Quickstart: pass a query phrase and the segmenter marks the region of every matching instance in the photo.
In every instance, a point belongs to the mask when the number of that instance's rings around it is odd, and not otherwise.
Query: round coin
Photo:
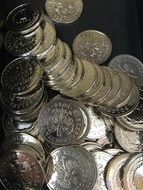
[[[8,189],[14,190],[19,189],[37,189],[42,187],[44,182],[44,172],[42,167],[36,158],[32,155],[27,152],[20,150],[13,150],[9,151],[2,156],[0,162],[0,179],[3,185]]]
[[[85,139],[89,129],[89,122],[88,115],[81,108],[76,101],[62,98],[58,98],[51,101],[40,111],[40,113],[38,117],[38,127],[41,134],[46,141],[52,144],[59,145],[66,145],[79,142],[80,141],[84,139]]]
[[[6,19],[6,25],[9,30],[16,33],[26,34],[29,33],[35,29],[39,26],[41,21],[43,17],[43,12],[41,8],[37,5],[36,4],[26,3],[28,4],[23,4],[17,7],[10,12]]]
[[[66,24],[71,23],[75,21],[81,16],[83,9],[83,4],[82,0],[50,0],[46,0],[45,7],[47,13],[51,18],[53,20],[58,23]]]
[[[124,168],[124,173],[123,177],[124,187],[126,190],[142,190],[143,184],[143,179],[142,181],[143,175],[143,153],[139,153],[141,154],[134,155],[129,161]]]
[[[135,57],[130,55],[124,54],[123,55],[119,55],[115,57],[110,61],[109,66],[109,67],[119,69],[127,73],[129,77],[130,76],[133,79],[137,86],[141,88],[143,87],[143,64]]]
[[[99,31],[93,30],[87,30],[83,32],[82,32],[74,39],[73,44],[73,50],[74,54],[81,58],[92,62],[97,64],[101,64],[105,62],[110,56],[112,51],[112,45],[110,40],[107,35]]]
[[[52,167],[51,172],[47,177],[47,186],[52,190],[56,189],[63,190],[73,189],[76,190],[91,190],[95,182],[96,178],[96,166],[93,158],[91,154],[87,151],[81,147],[77,147],[66,146],[68,147],[63,147],[56,149],[50,154],[51,156]]]
[[[37,59],[33,57],[24,57],[22,58],[18,58],[9,63],[4,70],[1,77],[1,83],[4,89],[5,89],[11,93],[18,94],[16,95],[21,95],[27,93],[33,89],[37,84],[41,78],[42,74],[42,69]]]

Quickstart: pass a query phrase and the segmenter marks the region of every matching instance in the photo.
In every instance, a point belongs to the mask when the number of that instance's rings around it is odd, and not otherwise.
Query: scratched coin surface
[[[6,25],[9,30],[14,32],[19,33],[25,34],[29,33],[35,29],[39,26],[43,16],[43,12],[39,5],[28,3],[27,4],[23,4],[17,7],[10,12],[6,19]]]
[[[65,147],[62,147],[54,150],[50,155],[51,155],[51,159],[52,165],[51,173],[48,172],[47,181],[47,186],[52,190],[56,189],[63,190],[73,189],[76,190],[91,190],[95,182],[97,173],[96,170],[96,165],[94,160],[91,154],[83,148],[81,147],[74,147],[69,146]]]
[[[107,188],[111,190],[124,190],[124,186],[123,185],[121,175],[121,171],[123,167],[126,162],[130,157],[130,154],[128,153],[124,154],[122,154],[114,158],[113,159],[110,163],[107,169],[106,178],[105,176]]]
[[[7,90],[12,93],[20,95],[24,94],[28,92],[33,88],[34,88],[41,78],[42,74],[42,69],[39,62],[36,58],[32,57],[25,57],[23,58],[18,58],[9,63],[5,68],[3,72],[1,77],[1,81],[3,88]]]
[[[124,173],[123,177],[124,187],[126,190],[142,190],[143,184],[143,179],[142,181],[143,177],[143,153],[139,153],[141,154],[134,155],[131,159],[126,165],[124,169]]]
[[[115,124],[114,133],[117,140],[121,147],[125,150],[130,153],[142,152],[143,150],[143,132],[141,131],[131,131],[123,127],[117,122]]]
[[[101,64],[105,62],[110,56],[112,51],[112,45],[110,40],[107,35],[99,31],[93,30],[87,30],[82,32],[74,39],[73,44],[73,50],[74,54],[81,58],[92,62],[97,64]]]
[[[44,182],[44,172],[41,165],[35,157],[27,152],[20,150],[11,150],[6,153],[1,157],[0,166],[0,179],[1,181],[7,189],[15,190],[18,189],[24,189],[22,190],[29,189],[38,189],[42,187]]]
[[[122,54],[115,57],[110,61],[109,66],[109,67],[119,69],[127,73],[128,76],[132,78],[138,87],[142,88],[143,86],[143,65],[140,60],[139,60],[135,57],[131,55],[124,54],[122,55]]]
[[[47,13],[51,18],[53,20],[58,23],[66,24],[71,23],[75,21],[81,16],[83,9],[83,4],[82,0],[46,0],[45,7]]]
[[[89,120],[87,114],[84,112],[83,114],[83,109],[75,102],[77,101],[60,98],[51,101],[41,110],[39,115],[38,118],[38,127],[41,134],[45,140],[52,144],[59,145],[65,145],[74,143],[86,138],[87,133],[89,129]]]

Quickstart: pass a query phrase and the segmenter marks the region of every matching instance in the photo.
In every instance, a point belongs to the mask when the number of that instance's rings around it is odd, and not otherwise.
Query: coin
[[[42,39],[42,31],[41,27],[38,27],[34,32],[34,34],[29,36],[25,36],[20,34],[15,34],[9,31],[7,33],[5,39],[5,47],[8,52],[13,55],[18,56],[27,56],[33,54],[35,50],[39,47]]]
[[[9,30],[16,33],[26,34],[29,33],[35,29],[39,26],[42,19],[43,15],[42,9],[38,5],[29,3],[25,4],[23,4],[17,7],[10,12],[6,19],[6,25]]]
[[[127,73],[128,76],[132,78],[138,87],[142,88],[143,86],[143,64],[135,57],[131,55],[126,54],[122,54],[120,55],[119,55],[115,57],[110,61],[109,66],[109,67],[119,69]]]
[[[93,188],[93,190],[107,190],[106,185],[104,180],[105,168],[106,168],[108,163],[110,162],[113,157],[113,156],[105,152],[101,151],[94,150],[96,151],[92,152],[92,156],[93,156],[97,166],[97,179],[95,184]]]
[[[120,155],[118,154],[123,153],[123,150],[115,148],[111,148],[109,149],[105,149],[104,151],[112,155],[113,156]]]
[[[87,151],[81,147],[76,147],[68,146],[66,147],[61,147],[57,149],[56,149],[50,154],[51,156],[52,168],[51,173],[47,172],[49,173],[47,177],[47,185],[49,189],[53,190],[58,188],[60,190],[64,189],[85,190],[91,190],[93,186],[96,179],[96,166],[93,158],[91,154]],[[54,175],[55,176],[57,177],[55,179]]]
[[[104,115],[103,114],[104,123],[105,121],[108,131],[113,131],[114,129],[114,118],[112,117],[108,117]]]
[[[90,152],[91,152],[91,153],[96,151],[97,150],[101,150],[102,148],[103,147],[99,144],[95,142],[85,142],[80,145],[83,147]]]
[[[74,39],[73,44],[73,50],[74,54],[82,59],[84,59],[92,62],[97,64],[101,64],[105,62],[110,56],[112,51],[112,45],[110,40],[107,35],[99,31],[93,30],[87,30],[82,32]]]
[[[129,96],[127,99],[127,103],[123,106],[119,107],[113,106],[114,107],[99,106],[97,107],[98,111],[99,111],[104,114],[108,116],[117,117],[123,117],[130,114],[137,106],[139,101],[139,91],[137,87],[138,86],[133,85],[133,87]]]
[[[130,153],[141,152],[143,151],[143,133],[141,130],[140,132],[136,131],[131,131],[124,128],[117,122],[115,124],[114,133],[117,140],[121,147],[125,150]]]
[[[1,83],[4,89],[8,90],[10,92],[15,94],[20,95],[27,93],[33,89],[37,84],[41,78],[42,74],[42,69],[37,59],[33,57],[26,57],[22,58],[18,58],[9,63],[5,68],[2,74],[1,79]]]
[[[142,107],[143,103],[143,100],[140,98],[139,102],[136,108],[134,109],[132,113],[126,116],[121,118],[117,118],[118,122],[120,123],[126,128],[130,130],[137,131],[143,130],[143,106]]]
[[[106,176],[105,180],[106,178],[106,184],[108,189],[113,190],[124,190],[124,187],[122,183],[121,174],[121,170],[126,162],[130,157],[130,154],[126,153],[127,154],[122,154],[114,158],[113,159],[110,163],[107,170]]]
[[[58,23],[66,24],[71,23],[75,21],[81,16],[83,9],[83,4],[82,0],[76,0],[78,1],[72,0],[46,0],[45,7],[47,13],[51,18],[53,20]]]
[[[46,141],[52,144],[57,145],[64,145],[71,144],[77,142],[77,143],[85,138],[88,132],[89,124],[89,120],[87,114],[86,116],[86,111],[83,115],[83,111],[74,100],[71,100],[60,98],[54,100],[49,102],[40,112],[39,116],[38,117],[38,127],[41,134]]]
[[[19,150],[12,150],[10,151],[9,151],[2,156],[0,164],[0,177],[1,181],[6,188],[9,189],[13,190],[21,188],[22,189],[24,188],[22,187],[29,188],[41,188],[44,182],[44,172],[41,166],[34,156],[33,156],[27,152],[26,152]]]

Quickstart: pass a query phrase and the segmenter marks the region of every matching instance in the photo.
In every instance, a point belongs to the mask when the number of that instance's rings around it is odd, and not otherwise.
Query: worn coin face
[[[86,137],[88,131],[89,125],[89,120],[87,116],[88,115],[83,114],[83,112],[76,102],[76,101],[64,99],[63,98],[59,98],[50,102],[41,110],[39,115],[38,118],[38,124],[39,130],[41,134],[45,140],[52,144],[59,145],[65,145],[73,143],[80,141]]]
[[[123,177],[124,187],[126,190],[132,190],[130,189],[137,190],[142,190],[143,184],[143,179],[142,181],[143,175],[143,153],[138,154],[134,155],[126,165],[124,169],[124,173]]]
[[[35,29],[39,26],[43,16],[43,14],[42,10],[38,5],[34,4],[26,3],[28,4],[23,4],[17,7],[10,12],[6,19],[6,25],[9,30],[13,32],[25,34],[29,33]]]
[[[46,0],[45,7],[47,13],[51,18],[53,20],[58,23],[66,24],[71,23],[75,21],[79,18],[82,13],[83,9],[83,4],[82,0],[50,0]]]
[[[33,54],[35,50],[39,47],[42,39],[42,31],[41,27],[39,27],[34,31],[33,35],[27,36],[25,36],[21,34],[15,34],[9,31],[6,35],[5,40],[5,47],[8,52],[13,55],[18,56],[27,56]]]
[[[119,69],[127,73],[127,75],[131,77],[134,81],[138,87],[142,88],[143,86],[143,64],[135,57],[130,55],[124,54],[123,55],[119,55],[113,58],[109,64],[109,67]]]
[[[126,153],[127,154],[122,154],[114,158],[110,163],[107,169],[106,178],[105,176],[107,188],[111,190],[124,190],[124,189],[121,177],[121,170],[124,165],[129,158],[130,158],[130,154]]]
[[[37,59],[33,57],[25,57],[23,58],[19,58],[14,60],[7,65],[3,72],[1,77],[1,81],[3,88],[7,90],[12,93],[20,95],[27,93],[33,88],[35,87],[41,78],[42,74],[42,69]]]
[[[131,131],[124,128],[117,122],[115,124],[114,133],[117,140],[121,147],[125,150],[130,153],[141,152],[143,151],[143,133],[141,130],[140,132],[136,131]]]
[[[94,30],[88,30],[79,34],[75,39],[73,43],[73,50],[74,54],[81,58],[92,62],[97,64],[101,64],[103,63],[110,57],[112,49],[112,45],[110,39],[104,33]]]
[[[7,189],[15,190],[18,189],[37,189],[42,187],[44,182],[44,172],[41,165],[40,164],[35,157],[27,152],[26,152],[19,150],[12,150],[6,153],[5,153],[1,159],[0,166],[0,179],[1,181]]]
[[[47,186],[52,190],[57,189],[62,190],[66,190],[70,189],[79,190],[83,189],[84,190],[91,190],[93,186],[96,179],[96,166],[93,158],[91,154],[87,151],[81,147],[76,147],[66,146],[68,147],[63,147],[56,149],[50,154],[51,156],[52,168],[50,174],[48,171],[47,182]]]

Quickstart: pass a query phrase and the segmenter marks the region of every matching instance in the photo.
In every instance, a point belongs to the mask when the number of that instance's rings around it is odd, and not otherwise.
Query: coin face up
[[[42,9],[37,5],[35,4],[26,3],[28,4],[23,4],[17,7],[10,12],[6,19],[6,25],[9,30],[17,33],[21,33],[24,34],[29,33],[38,27],[42,19],[43,15]]]
[[[81,16],[83,9],[83,4],[82,0],[46,0],[45,7],[47,13],[51,18],[53,20],[58,23],[66,24],[71,23],[75,21]]]
[[[76,101],[72,100],[62,99],[64,98],[59,98],[49,102],[40,112],[39,116],[38,117],[38,127],[41,134],[46,141],[52,144],[59,145],[66,145],[81,141],[81,140],[85,139],[89,129],[89,121],[88,116],[78,104]]]
[[[76,147],[66,146],[68,147],[63,147],[56,149],[51,153],[51,158],[52,166],[51,172],[48,172],[47,179],[47,186],[52,190],[56,189],[63,190],[73,189],[76,190],[91,190],[95,182],[97,176],[96,165],[94,160],[91,154],[83,148],[81,147]]]
[[[1,81],[3,88],[7,90],[12,93],[20,95],[24,94],[30,91],[32,87],[33,88],[34,88],[41,78],[42,74],[42,69],[37,59],[33,57],[25,57],[23,58],[19,58],[14,60],[7,65],[3,72],[1,77]]]
[[[113,58],[109,64],[109,67],[119,69],[127,73],[127,75],[131,77],[134,81],[138,87],[142,88],[143,86],[143,64],[135,57],[130,55],[124,54],[123,55],[119,55]]]
[[[83,32],[82,32],[74,39],[73,44],[73,50],[74,54],[81,58],[92,62],[97,64],[101,64],[103,63],[110,57],[112,49],[112,45],[110,39],[104,33],[94,30],[88,30]]]
[[[41,166],[37,160],[37,159],[33,157],[35,156],[20,150],[11,150],[9,153],[8,151],[6,155],[5,153],[1,159],[0,166],[0,179],[3,185],[8,189],[14,190],[19,189],[33,189],[40,188],[43,186],[44,180],[44,172]]]
[[[141,154],[134,155],[126,165],[124,169],[124,173],[123,177],[124,187],[126,190],[132,190],[130,189],[138,190],[142,190],[143,184],[143,179],[142,181],[143,175],[143,153],[139,153]]]

